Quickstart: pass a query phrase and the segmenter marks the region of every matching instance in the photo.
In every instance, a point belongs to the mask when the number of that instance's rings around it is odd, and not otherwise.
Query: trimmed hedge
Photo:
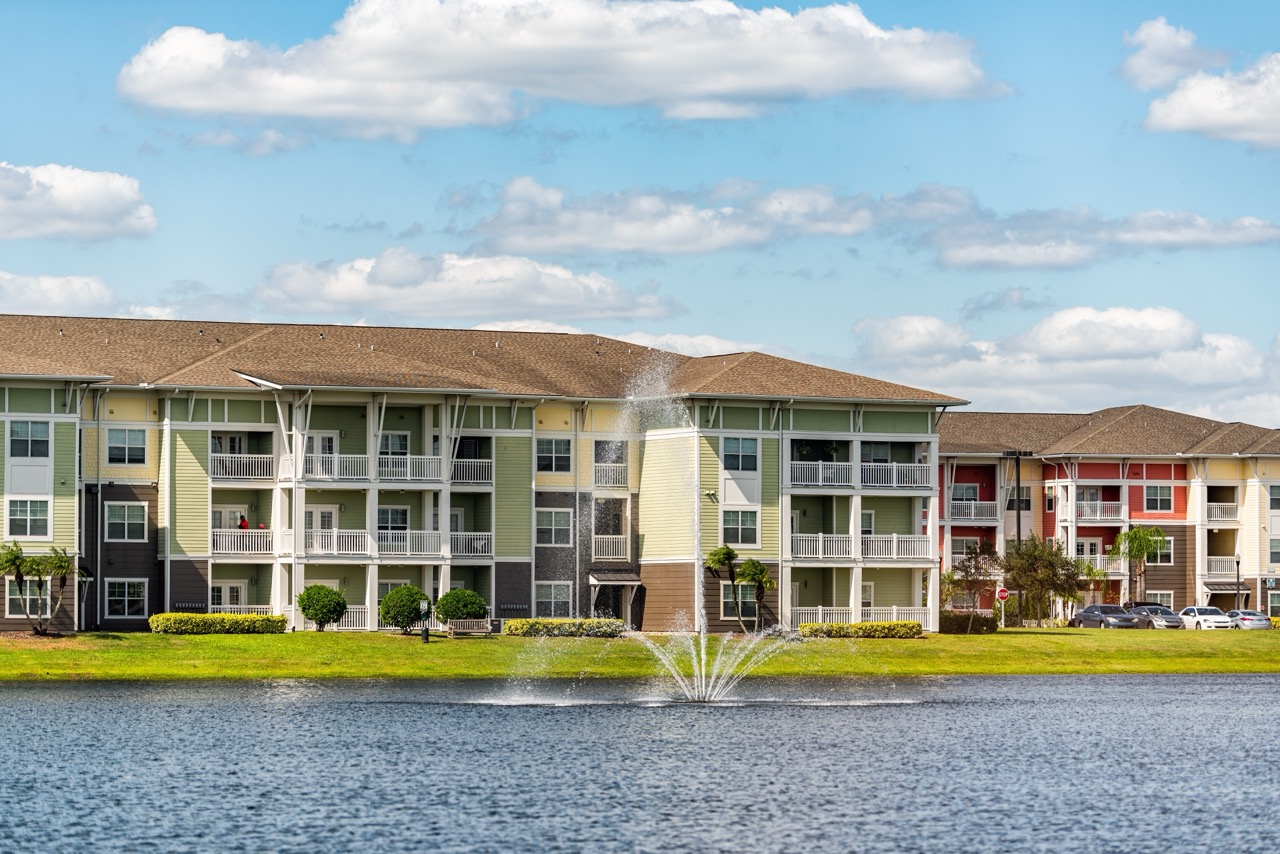
[[[960,612],[942,611],[940,615],[939,634],[982,634],[995,633],[999,628],[999,617],[991,615],[972,614],[972,626],[970,630],[970,614],[966,612]]]
[[[801,623],[797,630],[802,637],[811,638],[883,638],[906,639],[920,638],[923,633],[921,622],[913,621],[886,621],[882,622],[838,623]]]
[[[287,621],[284,615],[227,614],[218,613],[208,614],[169,612],[152,615],[148,621],[152,632],[176,634],[265,634],[284,633]]]
[[[504,620],[502,632],[504,635],[529,637],[580,637],[617,638],[626,630],[622,620],[610,618],[532,618]]]

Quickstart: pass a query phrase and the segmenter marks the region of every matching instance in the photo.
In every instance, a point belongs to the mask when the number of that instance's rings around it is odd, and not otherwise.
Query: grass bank
[[[0,680],[346,678],[489,678],[514,676],[571,677],[645,677],[658,674],[657,666],[642,644],[633,639],[434,638],[424,646],[417,637],[372,633],[297,633],[278,635],[177,636],[148,634],[88,633],[64,638],[0,637]],[[917,640],[815,640],[788,644],[755,674],[774,676],[885,677],[973,674],[1014,675],[1280,672],[1280,632],[1110,631],[1055,629],[1017,629],[984,636],[936,635]]]

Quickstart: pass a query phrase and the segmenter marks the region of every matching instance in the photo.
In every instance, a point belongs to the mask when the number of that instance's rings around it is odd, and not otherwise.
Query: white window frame
[[[732,599],[724,595],[726,588],[732,587],[736,588],[742,620],[755,620],[755,586],[751,584],[735,584],[723,580],[720,584],[720,620],[736,620],[737,616],[732,609]]]
[[[557,508],[537,507],[535,511],[535,546],[559,548],[572,547],[574,542],[573,535],[574,529],[572,508]],[[567,542],[555,542],[555,532],[561,530],[567,531]],[[539,514],[552,514],[552,523],[549,527],[543,525]],[[567,523],[563,526],[555,524],[557,514],[564,514],[567,518]],[[541,534],[544,530],[550,532],[550,542],[542,542],[540,538]]]
[[[1267,590],[1268,606],[1268,615],[1274,617],[1280,617],[1280,591],[1274,590]]]
[[[968,544],[972,543],[975,549],[980,548],[982,542],[980,537],[972,536],[962,536],[960,537],[952,537],[951,544],[951,553],[954,559],[963,559],[967,557],[968,551]]]
[[[10,458],[25,459],[51,459],[53,454],[53,430],[50,422],[41,420],[10,420],[6,431],[7,437],[6,449]],[[45,435],[37,437],[31,435],[31,428],[35,425],[43,425]],[[27,425],[27,435],[22,437],[14,436],[15,429],[20,425]],[[35,454],[31,453],[33,442],[43,442],[43,453]],[[16,442],[25,442],[25,453],[15,453]]]
[[[375,521],[377,532],[408,532],[411,527],[411,510],[410,506],[392,505],[380,505],[377,509]],[[390,512],[402,512],[404,516],[403,527],[398,527],[398,522],[393,523],[389,517]],[[384,511],[388,513],[388,521],[384,522],[383,517]]]
[[[1269,538],[1269,563],[1273,565],[1280,564],[1280,538]]]
[[[380,606],[386,595],[396,588],[409,585],[410,581],[407,579],[381,579],[376,582],[378,612],[380,616]]]
[[[10,608],[14,600],[27,599],[29,610],[35,604],[40,610],[39,616],[48,616],[52,604],[51,586],[46,579],[42,603],[37,599],[38,595],[35,591],[36,579],[28,577],[23,579],[27,590],[25,595],[12,595],[9,585],[16,585],[16,580],[11,576],[3,576],[4,581],[5,611],[7,618],[17,618],[21,619],[27,616],[20,607],[15,611]]]
[[[8,497],[5,502],[5,530],[8,538],[13,540],[38,542],[49,541],[53,540],[52,511],[52,500],[44,497]],[[46,531],[42,534],[30,534],[30,523],[33,518],[44,520]],[[21,534],[15,532],[14,521],[17,517],[26,520],[27,533]],[[30,515],[31,504],[43,504],[45,511],[43,517],[34,517]],[[13,516],[14,506],[20,503],[27,505],[27,514],[21,517]]]
[[[212,505],[210,508],[210,525],[213,530],[234,530],[239,528],[238,524],[240,516],[244,515],[247,521],[247,507],[243,506],[227,505]],[[213,519],[215,513],[222,513],[224,520],[223,526],[219,528],[214,526]],[[229,516],[232,520],[232,524],[227,525],[225,521]]]
[[[549,436],[536,438],[535,447],[535,469],[538,474],[571,474],[573,469],[573,441],[569,438]],[[542,443],[550,443],[550,451],[544,453],[542,449]],[[557,443],[565,443],[563,452],[557,449]],[[543,468],[544,458],[550,467]],[[564,465],[563,469],[558,467],[562,461]]]
[[[874,517],[875,519],[875,510],[862,510],[860,513],[860,536],[874,536],[875,528]]]
[[[973,483],[953,483],[951,499],[954,502],[977,502],[979,499],[979,484]]]
[[[240,580],[220,580],[211,582],[210,589],[210,607],[242,607],[247,605],[248,591],[247,582]],[[237,604],[230,602],[229,592],[234,589],[238,590],[241,601]],[[214,598],[220,598],[223,600],[215,603]]]
[[[1145,485],[1144,490],[1144,512],[1151,512],[1166,513],[1173,512],[1173,485]],[[1158,506],[1152,507],[1153,500],[1158,505],[1167,500],[1168,508]],[[1160,490],[1167,490],[1167,496],[1161,493]]]
[[[883,464],[892,462],[892,450],[891,443],[887,442],[862,442],[860,446],[860,462],[864,463]],[[878,455],[876,452],[883,448],[883,453]]]
[[[1144,600],[1158,603],[1172,610],[1173,608],[1173,591],[1155,590],[1147,590],[1144,594]]]
[[[722,467],[724,471],[759,472],[759,439],[752,437],[721,437],[721,453]],[[748,466],[743,465],[744,457],[750,457],[752,465]],[[752,448],[749,454],[744,448],[744,443],[750,443]],[[736,450],[729,450],[730,443],[735,443]],[[734,457],[734,465],[730,465],[730,457]]]
[[[1165,543],[1166,548],[1157,550],[1154,554],[1154,560],[1152,555],[1147,555],[1146,566],[1168,566],[1173,564],[1174,537],[1165,537]],[[1164,560],[1160,559],[1167,554],[1168,559]]]
[[[535,585],[535,617],[542,618],[560,618],[573,616],[573,583],[568,581],[537,581]],[[543,603],[550,603],[550,613],[543,613]],[[555,613],[558,604],[563,604],[564,614]],[[552,594],[550,598],[544,596],[545,591]]]
[[[148,580],[144,578],[107,578],[105,582],[105,587],[103,604],[104,608],[104,619],[144,619],[149,616],[148,599]],[[126,613],[116,614],[111,614],[111,604],[112,600],[124,600]],[[141,601],[142,614],[128,614],[128,603],[132,601]],[[122,584],[126,586],[125,596],[111,596],[111,587],[117,584]],[[141,584],[142,588],[141,596],[130,596],[128,586]]]
[[[1028,484],[1023,486],[1011,488],[1005,508],[1006,512],[1019,512],[1019,510],[1024,513],[1031,512],[1032,508],[1031,497],[1031,488]],[[1025,506],[1021,505],[1025,502]]]
[[[1056,513],[1056,489],[1052,486],[1044,486],[1043,503],[1044,513]]]
[[[1280,485],[1271,485],[1269,488],[1269,510],[1280,510]]]
[[[411,433],[408,431],[384,431],[379,440],[379,446],[378,455],[384,457],[404,457],[410,455],[411,441]],[[392,437],[403,437],[403,450],[396,448],[389,448],[388,439]]]
[[[875,601],[874,592],[875,582],[862,581],[861,586],[860,607],[866,609],[875,607]]]
[[[721,532],[722,544],[752,548],[758,548],[760,540],[760,514],[758,509],[736,508],[723,508],[721,512]],[[744,526],[741,517],[742,513],[750,513],[755,517],[754,524],[750,527],[754,528],[755,536],[752,541],[743,541],[740,536]],[[729,527],[735,528],[738,532],[739,539],[735,541],[729,541],[725,535]],[[729,526],[727,516],[730,512],[738,515],[737,525]]]
[[[112,467],[132,467],[145,466],[147,462],[147,431],[141,428],[108,427],[106,431],[106,465]],[[111,461],[112,449],[122,449],[124,458],[122,462]],[[130,452],[139,448],[141,452],[141,460],[130,460]],[[118,437],[124,441],[113,442],[113,434],[124,434]],[[132,441],[140,435],[141,439],[140,444]]]
[[[147,543],[149,540],[147,528],[147,502],[122,502],[113,501],[104,503],[103,518],[103,526],[104,542],[120,542]],[[131,521],[128,517],[130,508],[141,508],[142,537],[129,537],[129,530],[131,525],[136,525],[137,521]],[[125,519],[121,522],[112,522],[110,518],[112,508],[126,508]],[[111,537],[111,528],[113,524],[124,524],[124,537]]]

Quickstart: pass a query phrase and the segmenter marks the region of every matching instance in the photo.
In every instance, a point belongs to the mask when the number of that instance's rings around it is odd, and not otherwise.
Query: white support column
[[[271,589],[269,605],[273,614],[281,614],[288,601],[284,585],[285,578],[283,564],[277,559],[272,563],[271,578]]]
[[[928,609],[933,631],[938,631],[940,624],[940,612],[941,608],[940,597],[940,568],[936,565],[928,570],[927,598],[926,605]]]
[[[783,533],[781,537],[780,562],[786,562],[792,558],[793,538],[797,532],[793,530],[791,509],[792,505],[792,496],[785,491],[781,496],[781,523],[783,527]]]
[[[304,628],[304,619],[300,611],[297,607],[297,596],[306,586],[305,578],[306,572],[306,565],[305,561],[297,561],[294,566],[295,571],[293,581],[294,590],[292,595],[291,604],[294,609],[294,621],[293,630],[301,630]]]
[[[861,591],[863,575],[863,569],[862,564],[858,563],[853,566],[850,594],[851,622],[855,623],[862,622],[861,605]]]
[[[378,580],[378,564],[373,561],[365,565],[366,579],[365,604],[367,609],[368,620],[367,627],[368,631],[377,631],[379,622],[377,590]]]
[[[863,556],[862,547],[862,531],[861,526],[862,504],[862,496],[855,493],[852,497],[850,503],[850,511],[849,530],[852,538],[851,543],[851,556],[856,561],[861,561]]]

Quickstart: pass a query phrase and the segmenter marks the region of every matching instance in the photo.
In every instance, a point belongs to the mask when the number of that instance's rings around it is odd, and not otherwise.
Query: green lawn
[[[45,679],[197,679],[326,678],[646,677],[660,672],[649,652],[636,640],[490,638],[434,639],[424,646],[418,637],[373,633],[301,632],[282,635],[229,635],[197,636],[91,633],[58,639],[0,636],[0,680]],[[932,635],[918,640],[815,640],[784,644],[780,652],[754,673],[771,676],[912,676],[965,674],[1196,673],[1280,672],[1280,632],[1108,631],[1057,629],[1018,629],[985,636]]]

